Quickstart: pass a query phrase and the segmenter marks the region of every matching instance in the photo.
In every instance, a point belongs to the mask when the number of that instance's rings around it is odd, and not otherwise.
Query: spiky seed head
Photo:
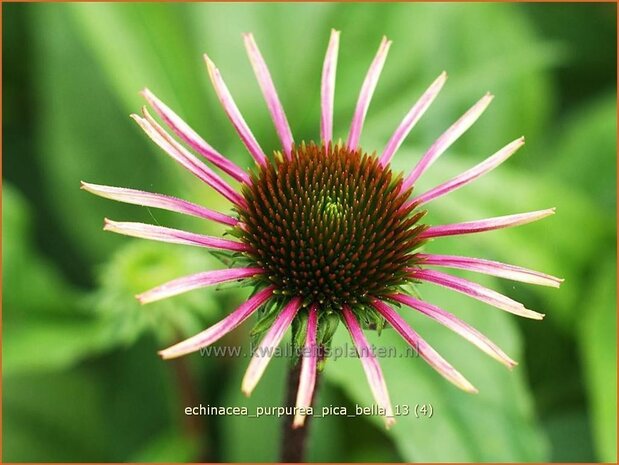
[[[239,212],[243,227],[242,240],[251,246],[250,259],[266,270],[265,276],[284,295],[301,296],[306,304],[316,303],[323,309],[338,309],[345,304],[364,303],[369,296],[378,297],[389,293],[408,280],[406,268],[415,264],[415,250],[421,243],[417,235],[427,227],[419,223],[425,212],[415,210],[415,205],[404,206],[411,190],[401,191],[402,177],[394,175],[389,167],[382,167],[375,156],[340,145],[302,144],[292,148],[290,157],[275,156],[273,160],[252,174],[251,183],[242,190],[248,206]]]

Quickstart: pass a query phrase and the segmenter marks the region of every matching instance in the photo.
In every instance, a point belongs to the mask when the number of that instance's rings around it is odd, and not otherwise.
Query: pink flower
[[[443,72],[411,107],[379,156],[369,155],[358,146],[365,118],[391,43],[384,37],[363,82],[345,145],[333,141],[333,119],[339,32],[332,31],[322,71],[320,143],[296,143],[266,64],[251,33],[244,36],[245,46],[283,150],[267,156],[250,130],[215,64],[205,55],[208,72],[223,109],[256,165],[244,170],[213,148],[147,88],[141,93],[163,124],[159,124],[145,107],[140,115],[131,115],[154,143],[190,172],[231,202],[234,210],[228,215],[168,195],[83,183],[82,188],[97,195],[122,202],[164,209],[221,223],[233,229],[238,240],[218,238],[154,225],[106,220],[104,229],[126,235],[223,251],[243,258],[243,267],[204,272],[179,278],[136,296],[144,304],[220,283],[252,278],[257,288],[249,299],[220,322],[194,336],[159,352],[165,360],[191,353],[217,341],[263,307],[272,313],[272,320],[252,358],[241,387],[248,396],[260,380],[276,348],[295,319],[303,318],[303,352],[297,404],[301,410],[311,406],[321,347],[328,346],[334,331],[329,322],[338,317],[349,331],[378,406],[384,410],[387,427],[394,423],[393,412],[381,366],[371,353],[362,328],[367,321],[386,321],[441,375],[465,391],[476,392],[476,388],[434,350],[405,321],[390,303],[399,303],[436,320],[511,369],[516,364],[498,346],[453,314],[405,293],[406,283],[430,283],[464,294],[492,306],[526,318],[540,319],[544,316],[499,293],[476,283],[432,269],[436,267],[461,269],[532,284],[558,287],[563,280],[521,267],[477,258],[421,253],[419,249],[427,240],[446,236],[472,234],[525,224],[555,213],[553,209],[445,225],[427,225],[421,222],[425,213],[418,208],[469,183],[499,166],[524,144],[524,138],[516,139],[482,162],[454,178],[415,197],[410,196],[416,182],[482,114],[494,98],[487,93],[438,138],[405,176],[392,172],[390,163],[399,147],[442,89],[448,76]],[[295,416],[293,427],[303,426],[304,414]]]

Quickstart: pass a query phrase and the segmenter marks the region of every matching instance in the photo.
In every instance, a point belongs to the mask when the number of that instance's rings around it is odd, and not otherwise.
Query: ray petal
[[[447,78],[446,72],[442,72],[439,76],[430,86],[413,106],[404,118],[388,142],[380,159],[381,166],[385,166],[390,163],[395,153],[399,148],[410,132],[432,103],[442,88]]]
[[[290,157],[290,152],[294,141],[286,115],[275,88],[270,72],[256,43],[252,34],[244,34],[244,41],[253,69],[266,102],[284,151],[287,157]]]
[[[243,243],[226,239],[198,234],[171,228],[135,222],[117,222],[105,218],[104,230],[128,236],[153,240],[164,242],[196,246],[208,248],[238,252],[243,252],[249,250],[249,246]]]
[[[334,103],[336,76],[337,62],[340,32],[332,29],[329,43],[323,65],[321,84],[321,136],[322,140],[325,145],[332,141]]]
[[[210,78],[223,108],[247,149],[257,163],[263,166],[267,163],[267,158],[241,114],[217,68],[207,55],[204,55]]]
[[[521,267],[483,259],[469,257],[448,255],[424,254],[417,254],[416,258],[422,261],[423,265],[430,265],[467,270],[521,282],[558,288],[563,281],[563,279],[525,268]]]
[[[292,322],[302,304],[302,298],[295,297],[291,300],[276,318],[271,327],[262,339],[254,352],[242,382],[241,390],[246,396],[250,395],[262,376],[277,347],[283,338],[286,331]]]
[[[301,362],[301,368],[298,391],[296,401],[297,412],[301,412],[303,408],[306,410],[311,406],[316,382],[316,374],[318,358],[318,349],[316,340],[317,332],[318,312],[317,308],[314,304],[309,310],[306,339],[304,347],[304,351]],[[293,423],[293,428],[303,427],[305,420],[305,415],[301,413],[296,413]]]
[[[175,134],[185,141],[188,145],[216,166],[231,176],[238,181],[248,183],[250,178],[246,172],[226,157],[221,154],[212,147],[199,135],[181,118],[172,110],[152,93],[149,89],[144,89],[141,93],[155,111],[172,130]]]
[[[454,368],[408,325],[402,317],[387,304],[379,300],[374,300],[373,305],[376,309],[389,323],[419,354],[422,358],[440,374],[455,385],[466,392],[477,393],[477,389],[462,375]]]
[[[372,351],[359,323],[354,315],[348,306],[342,307],[342,314],[346,326],[350,334],[357,351],[373,395],[376,402],[379,407],[385,410],[384,422],[387,428],[391,427],[395,422],[393,411],[387,388],[383,374],[379,364]]]
[[[211,220],[225,225],[234,226],[238,223],[238,220],[227,215],[214,211],[202,206],[174,197],[145,191],[101,185],[81,182],[81,188],[89,192],[101,197],[126,203],[143,206],[156,208],[185,214],[200,218]]]
[[[421,205],[458,189],[468,184],[497,167],[515,153],[518,149],[524,145],[524,136],[507,145],[481,163],[466,171],[446,182],[441,184],[421,195],[409,201],[407,205],[411,203],[415,203]]]
[[[376,55],[370,66],[359,95],[348,138],[347,143],[348,148],[353,150],[358,148],[360,138],[365,118],[374,92],[387,56],[391,43],[386,37],[383,37]]]
[[[436,306],[404,294],[392,294],[389,298],[406,305],[416,310],[433,319],[461,336],[473,344],[481,350],[510,369],[518,364],[508,356],[494,343],[474,328],[456,317],[452,314]]]
[[[159,355],[164,359],[170,359],[179,357],[199,350],[211,344],[230,332],[238,326],[250,316],[273,295],[274,286],[271,286],[260,291],[250,298],[225,318],[209,328],[185,340],[159,352]]]
[[[417,236],[421,239],[476,233],[500,229],[522,225],[533,222],[554,214],[555,208],[548,209],[524,213],[459,223],[435,226],[430,227]]]
[[[143,112],[145,117],[143,118],[135,114],[131,116],[152,140],[171,157],[186,169],[233,203],[239,206],[245,206],[245,200],[227,183],[207,166],[202,163],[179,144],[155,121],[144,107]]]
[[[527,309],[520,303],[509,298],[495,291],[468,280],[433,270],[411,269],[411,277],[424,281],[448,288],[513,314],[527,318],[536,319],[543,319],[544,315],[540,313]]]
[[[425,154],[402,184],[402,191],[408,190],[427,169],[465,132],[469,129],[472,125],[481,115],[493,99],[492,95],[488,93],[483,97],[470,109],[448,129],[440,136]]]
[[[233,281],[251,277],[261,274],[265,271],[261,268],[255,267],[250,267],[246,268],[235,268],[203,272],[187,276],[170,281],[138,295],[136,297],[140,303],[144,304],[153,302],[201,288],[225,282]]]

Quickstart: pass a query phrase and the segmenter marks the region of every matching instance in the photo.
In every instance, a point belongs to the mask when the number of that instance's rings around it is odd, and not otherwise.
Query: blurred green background
[[[201,55],[207,51],[220,68],[245,117],[266,150],[277,149],[277,138],[243,48],[241,32],[253,31],[272,72],[297,140],[312,140],[318,135],[320,69],[331,27],[342,30],[336,94],[335,136],[345,137],[363,76],[383,34],[395,40],[368,116],[361,144],[369,151],[380,150],[412,102],[444,68],[450,75],[443,92],[396,155],[395,168],[409,169],[428,145],[484,92],[491,90],[497,97],[485,115],[419,182],[420,192],[478,162],[523,133],[528,144],[506,164],[473,185],[429,205],[429,222],[453,222],[557,206],[558,214],[539,223],[510,230],[434,242],[427,250],[497,259],[545,271],[566,278],[560,291],[463,274],[520,300],[548,316],[543,322],[525,321],[447,291],[424,285],[422,295],[475,325],[521,363],[512,374],[443,327],[411,314],[405,317],[481,391],[476,397],[459,392],[418,359],[381,359],[394,404],[433,404],[433,418],[402,417],[391,431],[385,431],[379,418],[327,418],[313,421],[308,460],[321,461],[616,461],[616,5],[608,4],[75,4],[3,4],[3,461],[277,461],[280,423],[275,418],[184,417],[185,405],[281,405],[287,360],[274,360],[250,400],[240,394],[240,380],[248,359],[188,357],[174,362],[159,361],[155,350],[214,323],[241,302],[248,291],[206,289],[140,308],[132,295],[172,278],[221,265],[203,250],[151,243],[103,233],[102,218],[154,222],[213,234],[221,230],[203,222],[99,199],[79,190],[80,180],[174,194],[225,211],[230,205],[175,165],[146,138],[127,116],[144,104],[137,92],[146,85],[176,110],[215,147],[245,167],[250,162],[211,90]],[[329,360],[318,399],[318,405],[370,404],[370,393],[358,359]],[[247,345],[249,323],[221,343]],[[391,330],[370,341],[404,347]],[[335,343],[348,340],[340,330]]]

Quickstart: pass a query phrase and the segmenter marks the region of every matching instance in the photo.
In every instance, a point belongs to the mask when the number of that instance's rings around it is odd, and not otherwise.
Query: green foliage
[[[617,322],[616,305],[617,293],[616,288],[617,276],[616,263],[611,259],[599,266],[595,285],[589,294],[584,300],[586,310],[580,330],[579,338],[587,380],[589,401],[591,406],[592,414],[593,431],[597,450],[601,460],[612,463],[617,461],[616,448],[617,426],[616,418],[617,406],[617,376],[608,375],[616,371],[617,363],[617,336],[616,332]]]
[[[100,324],[94,316],[82,310],[78,303],[83,295],[63,279],[61,273],[39,253],[32,237],[31,212],[27,207],[26,202],[8,183],[3,186],[3,242],[11,245],[4,248],[3,259],[3,348],[3,376],[39,372],[51,372],[64,369],[96,351],[98,343],[95,337],[100,330]]]
[[[276,417],[200,417],[203,438],[187,431],[183,408],[190,403],[255,407],[283,405],[286,360],[274,358],[251,399],[241,396],[239,385],[249,357],[185,358],[198,400],[188,400],[175,363],[161,362],[155,351],[213,324],[243,301],[250,289],[219,286],[141,306],[132,296],[177,277],[204,270],[222,268],[233,256],[217,257],[202,250],[116,237],[101,230],[102,218],[128,219],[221,235],[225,228],[194,219],[95,198],[79,189],[80,180],[168,193],[226,212],[231,205],[182,170],[144,137],[127,116],[144,104],[138,93],[145,85],[169,104],[216,148],[243,167],[252,164],[209,87],[201,54],[207,52],[217,63],[249,125],[266,151],[280,148],[243,47],[240,33],[252,31],[269,65],[297,141],[315,139],[318,133],[320,71],[331,26],[342,31],[336,93],[335,136],[345,137],[364,74],[383,33],[394,41],[363,130],[362,147],[379,152],[409,107],[444,68],[450,75],[444,90],[396,155],[395,166],[406,173],[437,136],[489,89],[497,98],[484,116],[419,180],[418,193],[468,168],[524,133],[528,144],[508,162],[473,185],[427,206],[432,225],[557,206],[557,215],[542,222],[505,231],[427,242],[426,251],[485,257],[529,267],[566,278],[560,290],[517,284],[466,273],[455,273],[496,288],[547,315],[543,322],[522,321],[459,295],[426,284],[414,287],[429,301],[443,306],[487,335],[521,363],[511,373],[448,330],[403,306],[398,311],[481,391],[477,396],[461,393],[415,356],[380,358],[394,404],[433,405],[433,418],[403,417],[387,432],[378,417],[345,418],[333,416],[313,420],[309,459],[315,461],[616,461],[616,137],[615,59],[612,5],[590,5],[434,4],[275,3],[75,4],[8,4],[3,7],[5,94],[3,164],[3,461],[276,461],[281,422]],[[373,401],[358,358],[327,359],[316,406],[368,405]],[[261,337],[278,309],[269,308],[219,343],[246,348]],[[335,348],[351,342],[337,315],[322,315],[319,338]],[[405,353],[406,347],[395,331],[367,331],[370,342]],[[383,320],[368,312],[366,326],[380,326]],[[304,329],[299,327],[295,344],[302,344]]]

